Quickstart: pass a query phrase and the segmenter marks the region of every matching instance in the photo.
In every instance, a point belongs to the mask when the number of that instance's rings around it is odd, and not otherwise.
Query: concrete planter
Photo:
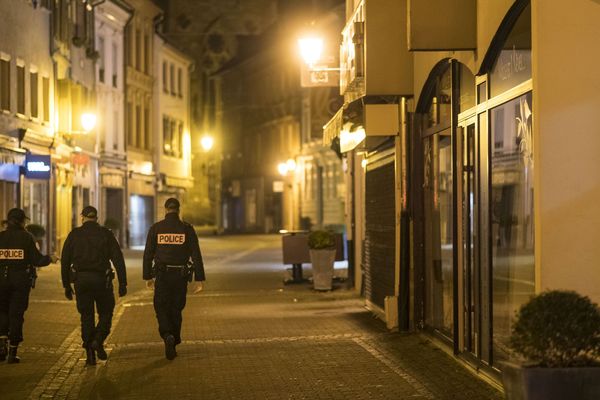
[[[327,249],[313,250],[309,250],[313,272],[313,286],[315,290],[332,290],[332,282],[336,249]]]
[[[563,400],[567,399],[588,400],[595,400],[600,399],[600,367],[572,368],[525,368],[512,363],[503,363],[502,378],[507,400]]]

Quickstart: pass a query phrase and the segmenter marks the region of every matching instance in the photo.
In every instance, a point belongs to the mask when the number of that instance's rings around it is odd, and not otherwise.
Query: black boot
[[[174,336],[170,334],[166,336],[164,340],[165,344],[165,355],[168,360],[172,360],[176,357],[175,340]]]
[[[96,352],[98,359],[103,360],[107,360],[107,354],[103,346],[102,342],[101,342],[96,339],[91,342],[91,348]]]
[[[20,362],[20,358],[17,355],[17,350],[18,346],[16,346],[10,345],[8,349],[8,358],[7,362],[10,364],[18,363]]]
[[[6,337],[0,337],[0,361],[5,361],[7,357],[8,351],[8,342]]]
[[[94,350],[91,346],[87,346],[89,347],[86,347],[86,357],[87,355],[86,361],[86,365],[92,366],[96,365],[96,355]]]

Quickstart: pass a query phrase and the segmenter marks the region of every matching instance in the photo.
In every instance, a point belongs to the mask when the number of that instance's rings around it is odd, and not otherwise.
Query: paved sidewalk
[[[308,285],[282,286],[282,270],[277,264],[278,250],[271,241],[225,252],[211,251],[209,242],[206,253],[213,266],[207,266],[208,285],[203,293],[189,296],[184,315],[183,342],[178,348],[178,357],[172,361],[165,360],[163,346],[159,338],[152,303],[152,293],[139,285],[117,305],[113,332],[108,342],[109,360],[94,367],[85,367],[77,327],[69,320],[60,323],[74,329],[64,329],[63,340],[46,344],[46,354],[26,346],[23,363],[17,366],[0,365],[1,399],[40,398],[84,399],[389,399],[503,399],[501,393],[477,378],[421,335],[391,333],[363,307],[363,301],[351,291],[340,288],[328,293],[313,292]],[[26,337],[54,322],[35,317],[35,326],[27,326]],[[29,382],[24,390],[17,390],[10,379]],[[63,310],[65,303],[58,301],[55,305],[61,310],[70,318],[77,315]],[[131,278],[140,272],[132,269]]]

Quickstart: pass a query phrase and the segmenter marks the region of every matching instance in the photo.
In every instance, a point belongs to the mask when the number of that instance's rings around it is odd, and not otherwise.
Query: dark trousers
[[[158,322],[160,335],[163,339],[170,334],[174,336],[176,344],[181,343],[182,312],[186,303],[187,283],[187,279],[181,275],[181,271],[177,269],[158,273],[155,284],[154,299],[154,307]]]
[[[83,342],[83,347],[87,347],[94,339],[102,344],[110,332],[115,301],[112,285],[107,289],[105,275],[101,273],[89,272],[78,272],[75,284],[75,288],[77,308],[81,316],[81,335]],[[95,322],[95,308],[98,314],[98,320],[97,325]]]
[[[23,332],[24,314],[28,307],[29,294],[31,289],[31,284],[30,275],[24,267],[10,267],[7,272],[7,266],[0,268],[0,336],[8,336],[11,345],[18,345],[23,339]]]

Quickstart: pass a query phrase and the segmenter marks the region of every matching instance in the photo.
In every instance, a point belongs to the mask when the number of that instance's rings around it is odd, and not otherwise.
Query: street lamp
[[[298,39],[298,44],[301,57],[307,66],[309,71],[314,72],[340,71],[340,68],[332,68],[319,66],[315,65],[321,60],[324,47],[324,40],[319,37],[311,36]]]
[[[88,133],[94,129],[96,124],[97,118],[95,114],[91,113],[87,112],[89,113],[83,113],[81,116],[81,125],[83,129],[84,133]]]
[[[281,176],[286,176],[289,170],[289,168],[287,162],[280,162],[277,167],[278,171]]]
[[[294,159],[291,158],[286,161],[287,170],[290,171],[294,172],[296,169],[296,163]]]
[[[205,135],[201,138],[200,143],[204,151],[206,152],[210,151],[213,147],[214,143],[214,140],[212,136],[209,135]]]
[[[299,38],[298,43],[300,49],[300,53],[305,63],[311,66],[320,60],[324,45],[323,44],[323,39],[315,37],[309,37],[305,38]]]

